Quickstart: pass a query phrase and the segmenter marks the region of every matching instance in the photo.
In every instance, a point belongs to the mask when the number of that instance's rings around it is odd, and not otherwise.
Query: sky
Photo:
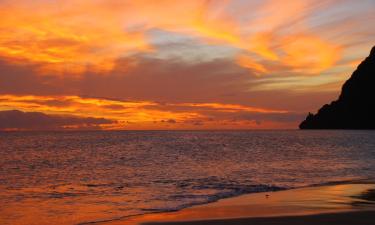
[[[375,0],[284,0],[191,0],[187,1],[165,0],[0,0],[0,130],[29,130],[94,129],[117,130],[174,129],[295,129],[308,112],[316,112],[322,105],[335,99],[339,95],[341,86],[370,51],[375,42]]]

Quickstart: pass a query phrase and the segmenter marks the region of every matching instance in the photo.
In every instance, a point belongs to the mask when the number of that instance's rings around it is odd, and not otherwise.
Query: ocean
[[[137,215],[179,210],[190,206],[212,202],[221,199],[249,193],[273,191],[331,183],[375,178],[375,131],[342,131],[332,130],[322,131],[298,130],[282,131],[273,131],[78,131],[56,132],[0,132],[0,224],[5,225],[90,224],[102,221],[118,220]]]

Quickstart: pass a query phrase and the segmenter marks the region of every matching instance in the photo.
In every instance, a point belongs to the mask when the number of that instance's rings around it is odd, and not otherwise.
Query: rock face
[[[350,78],[345,83],[342,88],[342,91],[338,99],[329,104],[324,105],[315,115],[310,113],[304,121],[299,125],[300,129],[375,129],[375,47],[373,47],[369,56],[359,65]]]

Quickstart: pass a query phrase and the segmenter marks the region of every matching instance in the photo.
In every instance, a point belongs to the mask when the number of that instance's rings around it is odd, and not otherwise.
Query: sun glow
[[[80,123],[63,123],[64,128],[80,128],[85,121],[94,128],[109,129],[222,129],[295,128],[304,115],[336,96],[342,84],[368,54],[374,35],[374,1],[304,0],[264,0],[217,0],[213,1],[201,0],[178,1],[174,0],[105,0],[37,0],[33,1],[17,0],[0,0],[0,109],[5,116],[37,117],[50,119],[59,122],[63,121],[60,116],[74,116],[68,121]],[[35,114],[26,112],[39,112],[43,114]]]

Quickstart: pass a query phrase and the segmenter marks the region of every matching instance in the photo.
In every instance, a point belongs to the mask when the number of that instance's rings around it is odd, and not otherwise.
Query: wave
[[[165,183],[163,184],[173,183],[180,187],[206,190],[204,189],[212,189],[221,190],[213,194],[177,194],[168,196],[168,200],[177,201],[185,200],[186,202],[173,207],[155,208],[141,208],[139,213],[113,218],[79,223],[78,225],[85,225],[123,220],[148,214],[172,212],[175,212],[198,205],[202,205],[216,202],[222,199],[230,198],[253,193],[271,192],[301,188],[334,185],[360,183],[374,183],[375,180],[371,179],[356,179],[336,181],[332,181],[297,187],[285,187],[263,184],[250,185],[248,184],[239,184],[236,182],[231,182],[219,183],[220,180],[215,177],[206,177],[208,178],[195,179],[181,180],[177,182],[173,180],[159,180],[154,182],[159,183]]]
[[[276,186],[263,184],[257,185],[253,185],[229,184],[207,183],[200,186],[192,185],[196,189],[200,189],[215,188],[223,190],[213,194],[177,194],[168,196],[169,200],[173,201],[186,200],[190,200],[185,203],[179,204],[175,207],[153,208],[143,208],[139,209],[142,213],[138,213],[114,218],[95,220],[97,221],[90,221],[78,223],[77,225],[87,225],[92,224],[109,222],[121,220],[125,220],[131,218],[148,214],[159,213],[174,212],[179,211],[183,209],[215,202],[222,199],[240,196],[245,194],[267,192],[271,192],[285,190],[290,188]],[[198,179],[184,180],[183,182],[194,182]],[[168,183],[173,181],[159,181]],[[185,184],[185,188],[189,186],[188,184]],[[198,180],[203,181],[202,178]],[[206,177],[204,180],[208,180]]]

